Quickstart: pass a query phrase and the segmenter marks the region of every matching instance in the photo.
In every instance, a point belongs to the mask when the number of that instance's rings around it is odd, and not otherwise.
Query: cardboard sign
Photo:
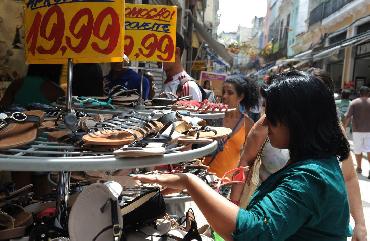
[[[211,88],[214,92],[216,96],[222,96],[222,92],[224,83],[227,77],[227,75],[218,73],[202,71],[200,75],[200,80],[202,85],[203,85],[205,81],[209,81],[210,83]]]
[[[122,61],[124,31],[121,27],[124,22],[124,16],[123,11],[124,5],[124,1],[120,0],[81,0],[77,1],[71,0],[29,0],[26,4],[25,16],[26,42],[26,54],[28,63],[65,63],[68,58],[72,58],[74,62],[90,63],[97,62],[109,62]]]
[[[206,69],[207,68],[206,63],[206,61],[198,60],[196,62],[195,60],[192,64],[192,70],[197,71],[201,71]]]
[[[173,6],[149,5],[135,4],[125,4],[125,40],[124,51],[131,61],[142,61],[165,62],[175,62],[176,37],[177,7]]]

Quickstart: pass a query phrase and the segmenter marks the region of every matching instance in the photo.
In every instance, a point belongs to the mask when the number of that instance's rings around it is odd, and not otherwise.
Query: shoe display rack
[[[162,156],[135,158],[116,158],[112,152],[95,152],[82,150],[72,145],[49,141],[46,136],[41,134],[34,142],[22,147],[5,150],[0,152],[0,165],[2,171],[23,171],[46,172],[54,171],[59,172],[59,177],[57,191],[57,205],[58,215],[54,225],[64,228],[67,227],[68,220],[67,205],[69,196],[71,171],[112,171],[122,169],[128,169],[149,167],[187,162],[210,154],[217,149],[217,140],[192,150],[182,151],[174,151]],[[72,113],[72,78],[73,64],[70,59],[68,62],[68,77],[66,109],[66,113]],[[127,108],[123,110],[100,110],[80,109],[87,113],[103,113],[115,114],[131,110]],[[189,200],[188,196],[173,198],[172,201],[177,201],[174,199]],[[152,113],[152,110],[144,110],[148,115]]]

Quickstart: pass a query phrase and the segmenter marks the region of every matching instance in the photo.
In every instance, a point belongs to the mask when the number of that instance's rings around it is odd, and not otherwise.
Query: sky
[[[236,31],[239,25],[247,27],[251,27],[252,23],[252,19],[256,16],[261,17],[266,15],[267,7],[267,0],[220,0],[219,11],[221,15],[220,24],[218,29],[219,33],[223,31],[228,32]]]

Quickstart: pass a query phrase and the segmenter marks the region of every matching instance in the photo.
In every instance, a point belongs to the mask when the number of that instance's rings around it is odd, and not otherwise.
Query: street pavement
[[[367,178],[370,170],[370,166],[368,160],[364,157],[362,161],[362,174],[356,174],[358,175],[362,201],[363,210],[365,218],[368,236],[369,241],[370,239],[370,180]],[[356,164],[355,157],[353,154],[352,158],[353,157],[355,167],[356,169]],[[353,227],[354,224],[353,219],[351,219],[351,223]]]

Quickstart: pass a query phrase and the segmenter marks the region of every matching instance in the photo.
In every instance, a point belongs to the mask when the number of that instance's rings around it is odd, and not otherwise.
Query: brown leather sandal
[[[5,113],[0,113],[0,150],[4,150],[25,145],[35,140],[37,136],[38,127],[44,116],[44,112],[36,110],[37,111],[18,112],[14,112],[9,114]]]
[[[33,223],[33,219],[32,214],[27,212],[20,206],[11,204],[8,204],[0,208],[0,240],[6,240],[14,238],[18,238],[24,236],[27,227]]]

